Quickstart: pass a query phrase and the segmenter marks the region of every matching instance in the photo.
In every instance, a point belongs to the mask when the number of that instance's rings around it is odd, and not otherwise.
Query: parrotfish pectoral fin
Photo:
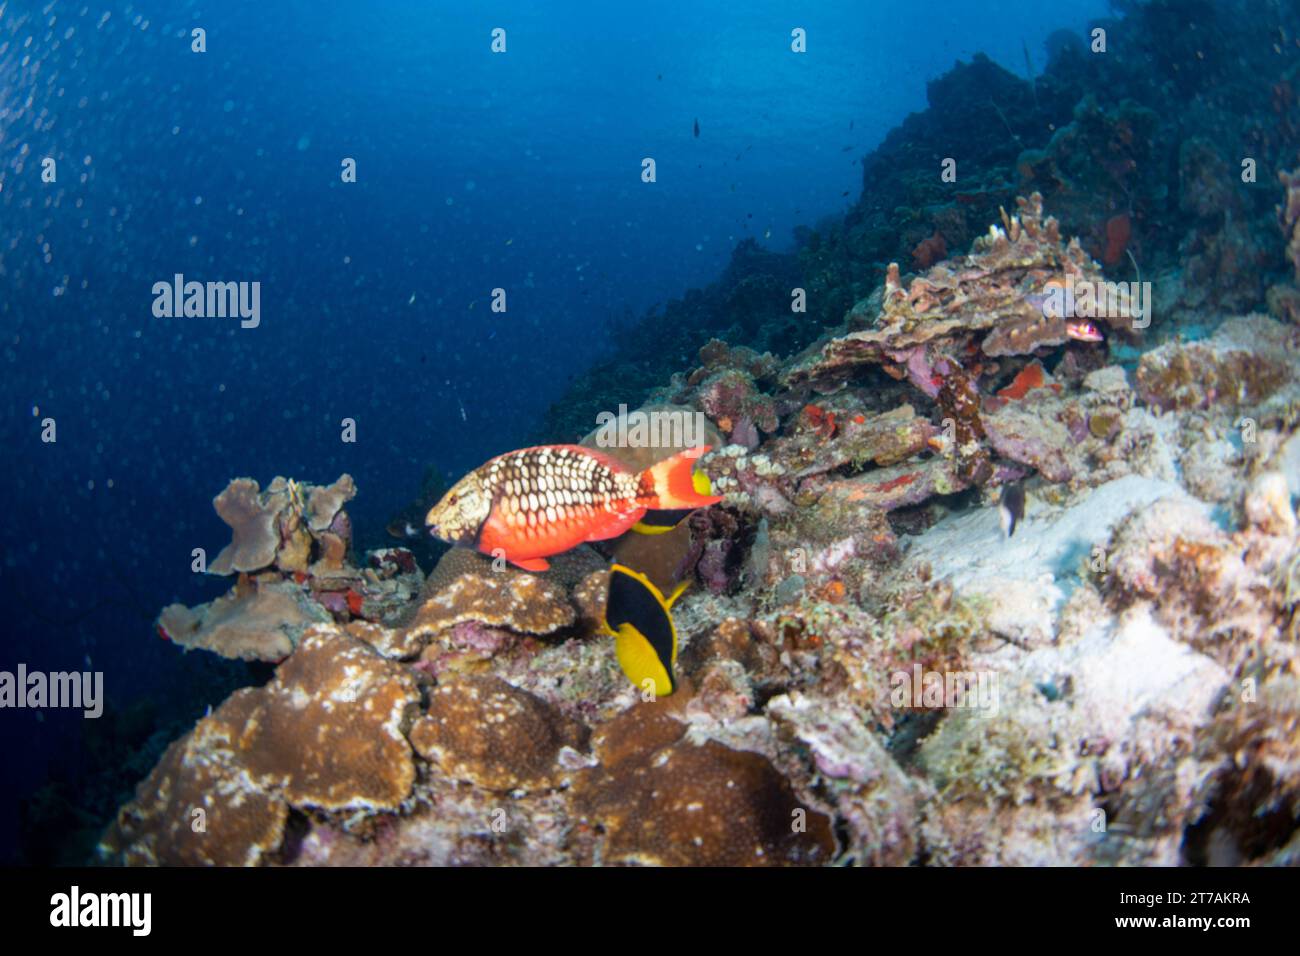
[[[548,570],[550,566],[548,561],[542,558],[534,558],[530,559],[508,559],[512,563],[525,570],[532,572],[542,572]]]
[[[672,669],[677,657],[677,634],[670,612],[671,603],[677,599],[685,588],[685,582],[667,599],[645,575],[620,565],[613,565],[610,570],[610,582],[605,614],[605,630],[616,637],[616,652],[621,668],[630,681],[642,689],[649,680],[656,696],[669,696],[676,687]]]
[[[698,484],[693,469],[694,462],[709,450],[711,446],[703,445],[678,453],[652,466],[640,475],[643,494],[653,500],[649,507],[655,510],[695,509],[712,505],[722,501],[722,497],[712,495],[707,476],[701,476],[704,482],[703,491]]]

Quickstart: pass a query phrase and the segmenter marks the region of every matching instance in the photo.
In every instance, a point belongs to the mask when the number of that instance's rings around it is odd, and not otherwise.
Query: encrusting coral
[[[168,605],[159,617],[157,626],[161,634],[184,648],[208,650],[229,658],[273,662],[284,659],[291,653],[304,630],[312,624],[329,621],[333,618],[324,608],[307,598],[297,586],[272,583],[256,584],[245,581],[230,592],[209,603],[190,609],[180,604]]]
[[[411,748],[406,736],[420,698],[414,676],[328,624],[311,629],[266,687],[239,690],[170,749],[103,837],[100,854],[109,861],[159,865],[267,863],[280,848],[289,808],[306,813],[337,814],[349,824],[362,824],[371,814],[396,811],[410,794],[416,777]]]
[[[599,763],[578,781],[575,792],[581,819],[597,822],[605,833],[599,862],[665,865],[770,865],[829,862],[836,844],[826,816],[801,805],[784,777],[764,757],[708,740],[698,744],[687,739],[687,726],[663,710],[649,705],[632,709],[605,724],[593,741]]]
[[[409,736],[416,751],[441,773],[454,780],[465,780],[488,790],[503,791],[532,790],[557,786],[566,772],[584,764],[579,752],[588,749],[589,730],[538,697],[495,677],[461,676],[445,682],[431,692],[427,710],[415,723]],[[572,755],[567,769],[562,766],[566,752]]]
[[[1261,315],[1228,319],[1209,340],[1190,343],[1169,343],[1145,353],[1139,362],[1136,377],[1139,394],[1147,404],[1165,411],[1208,407],[1214,405],[1230,408],[1262,404],[1296,378],[1295,364],[1286,357],[1296,341],[1292,330]]]

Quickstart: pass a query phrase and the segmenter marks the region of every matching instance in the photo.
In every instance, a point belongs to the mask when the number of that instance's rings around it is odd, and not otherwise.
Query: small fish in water
[[[499,556],[528,571],[546,571],[550,564],[545,559],[585,543],[617,537],[636,526],[649,510],[697,509],[717,503],[723,499],[697,490],[692,464],[710,448],[702,445],[676,454],[637,474],[606,454],[576,445],[550,445],[524,449],[494,458],[460,480],[424,518],[432,535],[451,544],[473,547],[485,554]]]
[[[695,138],[698,138],[700,134],[700,127],[699,122],[697,117],[694,121],[693,130],[693,134]]]
[[[1085,342],[1096,343],[1105,341],[1104,336],[1096,324],[1091,321],[1082,319],[1067,320],[1066,327],[1066,335],[1071,339]]]
[[[1012,536],[1017,526],[1023,519],[1025,511],[1025,494],[1023,484],[1019,482],[1011,482],[1002,487],[999,503],[1000,522],[1003,530],[1008,538]]]
[[[645,575],[615,563],[610,569],[610,580],[603,624],[605,632],[615,638],[616,653],[621,669],[632,683],[642,689],[652,689],[655,696],[670,696],[675,690],[674,666],[677,658],[678,642],[677,632],[671,614],[671,607],[684,591],[690,580],[682,581],[667,598]]]
[[[1105,337],[1098,326],[1089,319],[1076,317],[1077,310],[1074,291],[1071,286],[1052,279],[1044,287],[1043,292],[1028,294],[1025,299],[1032,307],[1040,311],[1047,319],[1064,319],[1066,324],[1066,334],[1068,338],[1079,341],[1097,343],[1105,341]]]

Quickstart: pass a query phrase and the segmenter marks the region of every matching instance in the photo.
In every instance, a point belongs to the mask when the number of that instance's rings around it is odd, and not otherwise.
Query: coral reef
[[[334,815],[346,826],[360,825],[373,813],[396,810],[410,794],[416,774],[406,733],[419,697],[414,677],[330,625],[313,628],[266,687],[240,690],[169,749],[101,840],[101,857],[126,864],[170,865],[268,863],[281,850],[290,811]]]
[[[1293,335],[1289,330],[1262,316],[1236,318],[1223,324],[1212,338],[1200,342],[1167,344],[1144,354],[1139,363],[1136,376],[1139,394],[1147,404],[1165,411],[1202,408],[1218,404],[1231,408],[1259,405],[1296,379],[1294,361],[1288,361],[1287,353],[1295,348]]]
[[[350,544],[350,522],[341,507],[357,493],[352,478],[344,474],[331,486],[313,486],[277,476],[263,492],[256,481],[248,478],[235,479],[214,501],[214,507],[221,518],[232,530],[232,542],[218,554],[207,570],[212,574],[225,575],[237,572],[256,572],[273,566],[282,573],[304,573],[314,557],[328,569],[338,569]]]
[[[1071,343],[1028,298],[1045,283],[1100,273],[1032,196],[965,257],[935,263],[905,291],[896,271],[824,342],[785,362],[715,342],[645,410],[705,415],[731,439],[700,464],[725,502],[663,534],[574,549],[537,575],[464,548],[448,551],[425,580],[405,550],[372,551],[360,572],[345,561],[325,570],[321,535],[337,530],[351,482],[302,492],[237,483],[221,507],[233,520],[241,565],[266,561],[209,606],[166,608],[159,625],[179,644],[281,663],[270,685],[238,692],[169,750],[100,842],[103,859],[122,863],[473,863],[1010,865],[1284,861],[1295,856],[1295,611],[1300,599],[1298,384],[1294,329],[1257,314],[1228,319],[1199,341],[1168,340],[1118,365],[1129,345]],[[649,702],[624,680],[600,623],[610,557],[642,562],[665,587],[691,577],[701,582],[674,606],[681,641],[677,694]],[[999,528],[994,488],[1023,480],[1029,503],[1012,539]],[[609,450],[639,468],[677,449],[650,445]],[[210,814],[207,838],[177,822],[193,807]],[[306,573],[279,566],[298,531],[308,536],[289,566],[311,557]],[[244,548],[271,527],[280,547]],[[332,604],[342,581],[355,600]]]
[[[246,579],[229,593],[194,609],[176,603],[165,608],[158,619],[158,629],[163,636],[188,649],[203,649],[234,659],[274,662],[284,659],[292,652],[303,632],[312,624],[333,620],[323,607],[305,598],[300,587],[279,583],[254,585]]]
[[[242,864],[1059,865],[1293,864],[1300,860],[1297,611],[1300,601],[1300,392],[1295,283],[1300,281],[1300,175],[1283,174],[1284,201],[1243,185],[1225,143],[1250,142],[1264,171],[1295,161],[1300,126],[1286,121],[1294,76],[1243,76],[1235,63],[1279,26],[1220,18],[1193,43],[1171,25],[1168,3],[1131,4],[1133,35],[1100,66],[1074,43],[1058,42],[1045,72],[1029,84],[980,57],[930,84],[930,101],[863,162],[869,188],[845,218],[805,232],[787,257],[742,242],[725,277],[628,329],[626,347],[554,408],[544,440],[598,441],[591,412],[618,407],[707,418],[701,467],[725,501],[665,533],[576,548],[538,575],[455,548],[423,579],[410,552],[391,548],[350,564],[349,479],[319,487],[238,480],[216,502],[234,537],[212,569],[240,575],[231,594],[194,610],[167,607],[159,627],[180,645],[279,663],[271,684],[239,691],[168,750],[100,842],[105,862]],[[694,581],[673,609],[681,645],[673,697],[648,701],[621,676],[611,642],[598,630],[610,559],[634,564],[663,586]],[[1089,330],[1046,303],[1138,272],[1153,275],[1154,301],[1138,302],[1119,290]],[[955,138],[967,143],[960,185],[939,183],[933,162]],[[631,444],[606,450],[638,470],[681,446]],[[998,505],[1013,482],[1027,502],[1013,536],[1003,530]],[[1210,75],[1229,109],[1211,109],[1198,94]],[[669,350],[658,349],[663,326],[692,331]],[[806,291],[811,315],[791,313],[794,287]],[[189,826],[193,809],[206,811],[206,836]]]
[[[202,649],[233,659],[276,662],[290,655],[306,627],[314,623],[359,620],[387,622],[407,613],[410,599],[421,590],[423,578],[411,552],[395,547],[367,553],[361,569],[350,564],[351,522],[343,506],[357,494],[353,479],[345,474],[330,486],[315,486],[277,477],[263,493],[252,479],[235,479],[213,502],[218,514],[232,528],[233,539],[207,569],[213,574],[239,573],[230,593],[192,609],[180,604],[168,605],[155,622],[159,635],[188,649]]]
[[[904,288],[896,264],[889,267],[882,299],[864,299],[850,314],[850,323],[863,317],[872,328],[835,338],[785,374],[787,384],[846,377],[867,363],[880,364],[897,379],[906,376],[931,398],[939,396],[942,384],[976,344],[986,357],[1032,354],[1036,349],[1062,345],[1067,341],[1065,316],[1051,314],[1031,298],[1052,286],[1093,284],[1100,279],[1100,271],[1075,240],[1064,245],[1056,219],[1044,215],[1041,194],[1019,199],[1018,215],[1002,214],[1002,226],[992,226],[989,235],[976,240],[971,255],[939,264]],[[1134,304],[1125,300],[1102,318],[1117,330],[1131,324],[1136,316]]]

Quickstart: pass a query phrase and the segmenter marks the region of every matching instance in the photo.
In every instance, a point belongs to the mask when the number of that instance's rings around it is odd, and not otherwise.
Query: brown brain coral
[[[572,626],[579,621],[580,609],[574,602],[585,594],[584,581],[604,564],[592,550],[582,548],[554,557],[550,571],[539,574],[524,571],[465,548],[454,548],[445,554],[426,582],[419,604],[403,628],[389,633],[381,651],[392,657],[414,657],[427,645],[452,631],[457,625],[471,623],[508,630],[517,634],[548,635]]]
[[[371,648],[330,626],[314,627],[266,687],[239,690],[169,749],[101,839],[100,854],[107,861],[129,864],[254,864],[268,861],[280,845],[289,808],[326,812],[395,811],[410,795],[416,775],[411,749],[403,733],[420,701],[416,683],[406,670],[381,658]]]
[[[496,791],[533,790],[557,785],[566,771],[557,763],[565,747],[577,751],[586,749],[589,733],[585,726],[569,718],[535,695],[518,689],[498,678],[465,676],[441,685],[431,693],[427,715],[417,720],[411,731],[411,741],[418,753],[447,776]]]
[[[99,855],[105,861],[128,866],[235,866],[260,864],[279,849],[289,809],[281,800],[254,787],[235,763],[223,722],[209,716],[185,737],[172,743],[152,772],[138,786],[135,799],[123,807],[99,844]]]
[[[218,711],[237,728],[242,765],[262,788],[279,792],[291,805],[333,811],[355,809],[395,809],[409,794],[415,777],[411,749],[404,735],[420,699],[414,679],[406,670],[381,658],[372,649],[330,627],[313,629],[277,672],[276,679],[263,688],[236,692]]]
[[[732,866],[810,864],[828,862],[835,850],[828,817],[800,804],[786,778],[762,755],[733,749],[711,740],[697,745],[684,736],[687,728],[660,705],[639,704],[603,725],[595,741],[600,766],[584,773],[576,785],[580,809],[605,834],[598,853],[603,862],[630,864]]]

